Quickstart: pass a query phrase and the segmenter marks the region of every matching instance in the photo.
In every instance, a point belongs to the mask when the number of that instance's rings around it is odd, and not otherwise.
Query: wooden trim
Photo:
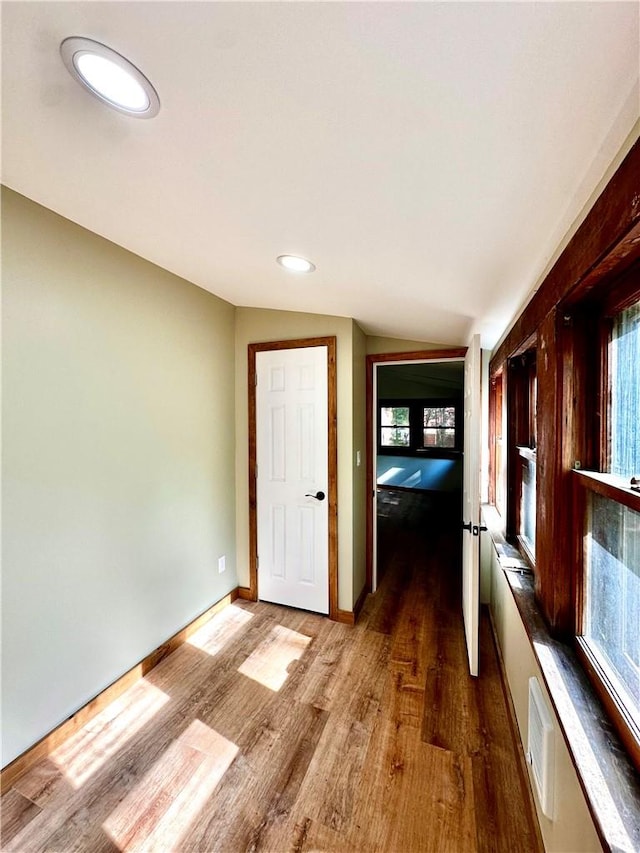
[[[338,510],[337,491],[338,463],[337,432],[337,364],[336,360],[337,346],[336,336],[327,338],[328,354],[328,442],[329,482],[328,486],[329,508],[329,617],[335,620],[338,609],[338,531],[337,514]]]
[[[366,378],[365,383],[365,463],[366,467],[365,512],[365,589],[369,594],[372,590],[373,556],[373,500],[375,493],[375,484],[373,474],[374,445],[373,436],[373,366],[374,362],[372,357],[366,356],[365,363]]]
[[[155,667],[165,658],[182,645],[201,627],[221,610],[239,598],[239,590],[236,588],[229,593],[158,647],[114,682],[9,764],[0,772],[0,792],[4,793],[27,771],[57,748],[62,743],[74,734]]]
[[[248,594],[253,601],[258,600],[257,533],[256,428],[256,356],[258,352],[327,346],[328,410],[328,515],[329,605],[329,618],[339,622],[338,593],[338,539],[337,516],[337,373],[336,360],[337,340],[335,336],[320,337],[255,343],[248,344],[248,426],[249,460],[248,468],[249,484],[249,559],[250,583]]]
[[[585,587],[584,581],[585,551],[584,532],[586,523],[591,524],[587,514],[590,510],[585,491],[577,477],[572,479],[572,538],[573,544],[572,555],[573,561],[572,565],[571,580],[575,613],[574,634],[578,636],[584,633]]]
[[[621,484],[621,478],[615,475],[579,470],[573,472],[583,487],[600,495],[610,500],[623,505],[630,509],[640,513],[640,494],[627,486]]]
[[[521,534],[517,534],[516,539],[521,555],[532,571],[535,574],[536,561],[535,554],[530,547],[529,541]]]
[[[504,374],[502,369],[490,378],[489,409],[489,487],[488,496],[489,504],[496,507],[499,512],[504,513],[505,507],[505,499],[504,486],[499,492],[498,485],[498,479],[501,475],[505,464],[504,456],[505,450],[503,412]],[[501,500],[497,501],[500,493]]]
[[[335,617],[332,617],[334,620],[340,623],[353,626],[356,620],[356,615],[353,611],[349,611],[338,609]]]
[[[507,498],[506,502],[507,512],[507,535],[511,542],[515,542],[521,528],[521,460],[518,448],[527,444],[530,440],[530,388],[527,363],[521,359],[525,356],[521,354],[509,362],[509,376],[507,384],[507,405],[510,416],[507,420]]]
[[[598,322],[599,352],[599,386],[600,394],[597,411],[600,415],[599,456],[597,466],[600,471],[610,471],[611,459],[611,419],[612,381],[609,368],[609,352],[613,336],[614,316],[640,300],[640,267],[636,265],[613,284],[605,296],[603,302],[593,308]]]
[[[556,262],[493,356],[489,367],[491,376],[541,324],[544,319],[563,299],[581,297],[607,274],[618,269],[623,260],[637,255],[640,223],[640,197],[638,177],[640,173],[640,139],[634,145],[587,215],[585,219]]]
[[[383,353],[379,354],[370,354],[366,356],[367,364],[372,363],[380,363],[398,361],[426,361],[448,359],[460,359],[465,357],[467,351],[467,347],[452,348],[447,349],[431,350],[424,350],[408,352]]]
[[[536,449],[533,447],[524,446],[520,445],[516,445],[516,449],[520,457],[532,462],[537,462],[537,456]]]
[[[583,637],[577,636],[576,641],[576,655],[585,669],[595,691],[612,721],[614,726],[636,769],[640,773],[640,729],[619,700],[617,692],[596,658]]]
[[[497,423],[497,411],[498,385],[501,393],[501,377],[496,376],[490,378],[490,383],[488,405],[489,429],[489,442],[488,487],[488,503],[494,507],[496,503],[496,445]]]
[[[598,455],[597,466],[599,470],[609,470],[611,458],[611,447],[610,424],[612,386],[609,371],[609,347],[611,342],[612,322],[609,317],[600,322],[598,331],[599,349],[599,379],[598,386],[599,392],[597,412],[600,416],[598,442]]]
[[[253,595],[250,587],[238,587],[238,596],[241,600],[245,600],[252,601],[256,600]]]
[[[372,589],[373,559],[373,498],[375,494],[375,485],[373,475],[374,446],[373,437],[373,372],[375,364],[391,362],[461,360],[466,356],[467,347],[457,348],[376,354],[370,354],[366,356],[366,438],[365,444],[366,470],[366,577],[365,590],[370,593]]]
[[[257,586],[257,479],[256,469],[257,465],[256,426],[256,358],[257,346],[249,344],[248,349],[248,477],[249,515],[249,594],[251,600],[256,601],[258,597]]]
[[[584,668],[594,689],[611,720],[636,769],[640,772],[640,731],[634,720],[629,716],[614,687],[584,638],[586,557],[584,545],[584,531],[590,529],[590,503],[587,498],[588,492],[593,492],[640,512],[640,496],[628,489],[617,486],[612,482],[615,478],[611,475],[580,471],[573,471],[575,565],[574,578],[576,618],[574,645],[577,657]]]
[[[637,222],[611,250],[580,282],[579,286],[568,296],[568,302],[573,303],[586,297],[590,298],[593,291],[602,291],[612,279],[625,275],[627,270],[640,260],[640,222]]]
[[[603,312],[605,317],[612,318],[617,314],[634,305],[640,297],[640,263],[636,263],[627,271],[615,280],[615,286],[608,290],[603,302]],[[638,239],[640,246],[640,235]]]

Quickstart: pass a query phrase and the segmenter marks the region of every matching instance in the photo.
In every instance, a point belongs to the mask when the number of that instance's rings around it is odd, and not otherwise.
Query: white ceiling
[[[639,114],[639,3],[454,3],[27,2],[2,3],[2,54],[3,182],[13,189],[237,305],[353,316],[368,333],[463,345],[473,329],[483,332],[484,345],[491,347],[538,280],[553,253],[634,126]],[[161,114],[149,121],[131,119],[102,106],[71,78],[59,57],[59,43],[70,34],[92,37],[123,53],[148,75],[161,97]],[[315,274],[295,277],[274,263],[280,253],[302,254],[318,265]]]

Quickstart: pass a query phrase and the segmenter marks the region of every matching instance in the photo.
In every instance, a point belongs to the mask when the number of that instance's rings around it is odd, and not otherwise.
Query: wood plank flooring
[[[356,627],[333,623],[317,615],[264,603],[236,602],[221,612],[142,680],[22,778],[2,799],[2,851],[39,851],[202,851],[379,851],[383,853],[503,851],[512,853],[542,850],[508,714],[495,649],[486,616],[482,620],[481,677],[467,676],[460,602],[459,544],[436,497],[392,492],[381,498],[380,549],[385,568],[379,592],[368,598]]]

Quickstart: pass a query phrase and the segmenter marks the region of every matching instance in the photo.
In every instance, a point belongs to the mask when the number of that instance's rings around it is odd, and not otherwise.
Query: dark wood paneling
[[[523,341],[538,329],[543,320],[556,305],[584,282],[583,294],[605,275],[609,274],[637,255],[640,237],[640,141],[637,141],[549,273],[492,358],[490,369],[491,374],[516,351]]]
[[[558,564],[562,562],[562,555],[566,554],[571,532],[571,525],[560,510],[564,503],[570,508],[570,502],[562,501],[561,493],[563,488],[561,456],[561,444],[563,413],[562,363],[556,331],[556,314],[552,311],[541,324],[538,337],[538,436],[537,459],[536,540],[536,570],[535,574],[536,594],[552,627],[558,627],[560,615],[571,609],[571,589],[566,582],[566,572],[558,571]]]

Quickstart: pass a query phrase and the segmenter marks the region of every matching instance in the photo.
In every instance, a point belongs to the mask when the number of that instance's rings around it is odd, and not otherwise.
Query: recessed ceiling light
[[[306,273],[312,272],[316,269],[315,265],[306,259],[298,256],[288,255],[279,255],[276,260],[279,264],[290,271]]]
[[[159,98],[152,84],[132,63],[112,49],[96,41],[82,37],[70,37],[61,42],[60,51],[65,65],[74,78],[84,85],[87,90],[104,103],[113,108],[130,116],[148,118],[155,116],[160,108]]]

